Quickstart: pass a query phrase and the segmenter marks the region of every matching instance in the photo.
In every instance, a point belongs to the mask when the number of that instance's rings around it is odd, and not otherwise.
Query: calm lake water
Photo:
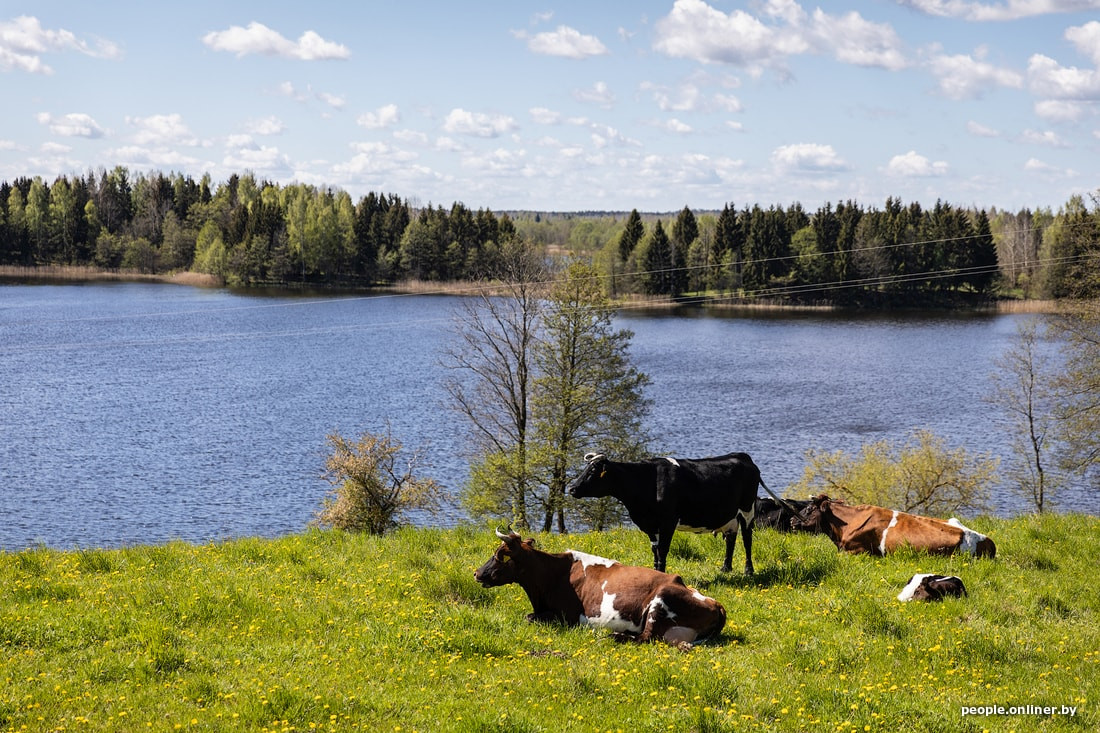
[[[329,487],[321,477],[327,434],[389,430],[409,448],[423,447],[425,472],[456,493],[467,477],[463,423],[446,405],[439,360],[453,337],[457,298],[448,296],[290,297],[156,284],[0,285],[0,549],[14,550],[42,543],[57,548],[122,546],[180,539],[199,542],[246,535],[275,536],[304,529]],[[651,427],[661,452],[692,457],[742,450],[752,454],[772,490],[780,491],[800,477],[806,449],[857,451],[865,441],[905,438],[913,429],[927,428],[969,451],[1008,456],[1010,438],[1002,418],[985,403],[994,360],[1010,343],[1018,316],[654,315],[625,311],[617,322],[634,331],[634,362],[653,379]],[[1100,513],[1100,498],[1081,489],[1060,495],[1058,509]],[[1001,486],[996,492],[996,513],[1006,516],[1028,510],[1024,501]],[[417,520],[419,524],[449,526],[465,519],[456,505]]]

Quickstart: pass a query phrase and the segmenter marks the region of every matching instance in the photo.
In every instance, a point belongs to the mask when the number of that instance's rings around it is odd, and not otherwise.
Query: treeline
[[[214,188],[208,175],[199,180],[178,173],[131,176],[126,168],[118,167],[83,177],[60,177],[48,186],[40,177],[0,183],[0,264],[29,266],[54,265],[85,265],[111,269],[124,268],[152,274],[188,270],[216,275],[233,284],[265,284],[308,283],[376,285],[407,279],[458,280],[477,278],[492,268],[501,244],[516,237],[510,220],[483,209],[475,212],[456,202],[447,211],[440,207],[415,209],[399,196],[370,192],[355,203],[345,191],[300,184],[280,185],[238,174]]]
[[[356,202],[343,190],[256,180],[251,174],[234,175],[221,184],[176,173],[131,174],[125,167],[45,182],[40,177],[0,183],[0,265],[79,265],[153,273],[188,270],[216,275],[235,285],[307,283],[381,285],[405,280],[456,281],[476,279],[494,271],[503,246],[521,240],[551,255],[565,252],[594,258],[616,294],[639,293],[676,298],[707,296],[779,299],[849,304],[910,303],[959,298],[980,299],[996,294],[1024,297],[1088,297],[1100,294],[1096,263],[1100,248],[1100,208],[1076,195],[1056,213],[1046,210],[1010,212],[961,208],[939,200],[930,208],[889,197],[882,208],[846,201],[807,211],[801,205],[725,207],[720,211],[694,213],[690,208],[668,215],[495,213],[487,209],[471,210],[460,202],[442,206],[416,206],[396,195],[370,192]]]

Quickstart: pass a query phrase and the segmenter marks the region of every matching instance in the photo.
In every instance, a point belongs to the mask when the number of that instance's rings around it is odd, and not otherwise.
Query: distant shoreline
[[[188,271],[169,274],[153,274],[121,269],[108,269],[85,266],[53,265],[35,267],[0,265],[0,280],[63,282],[141,282],[173,284],[209,288],[227,287],[224,280],[218,276]],[[844,306],[789,303],[776,299],[759,299],[749,302],[707,298],[700,299],[634,296],[616,301],[619,308],[663,310],[690,307],[721,310],[819,311],[824,310],[843,310]],[[485,286],[467,282],[405,281],[371,288],[334,286],[315,284],[298,285],[291,283],[269,286],[252,286],[259,291],[271,287],[290,290],[300,287],[319,290],[379,291],[388,293],[417,294],[473,295],[484,293]],[[1058,311],[1058,301],[1031,299],[1021,300],[997,299],[984,306],[973,306],[969,309],[1002,313],[1052,313]]]

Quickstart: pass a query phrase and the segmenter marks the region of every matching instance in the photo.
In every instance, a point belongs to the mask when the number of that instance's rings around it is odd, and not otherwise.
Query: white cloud
[[[536,107],[529,109],[529,113],[533,121],[538,124],[551,125],[558,125],[562,120],[560,113],[551,110],[543,107]]]
[[[57,30],[45,29],[36,17],[20,16],[11,20],[0,22],[0,71],[18,70],[30,73],[53,74],[53,69],[42,61],[41,55],[46,52],[72,50],[97,58],[116,58],[120,56],[120,49],[111,41],[97,40],[92,44],[80,39],[70,31],[62,29]]]
[[[949,171],[948,163],[941,161],[934,162],[912,150],[907,153],[893,156],[889,162],[886,169],[889,174],[901,177],[930,177],[946,175]]]
[[[72,149],[70,146],[54,142],[45,142],[40,147],[40,151],[46,154],[55,156],[69,153]]]
[[[939,86],[942,93],[952,99],[974,99],[980,97],[991,88],[1000,86],[1014,88],[1022,88],[1024,81],[1023,75],[1008,69],[999,68],[989,63],[968,55],[938,55],[933,57],[929,63],[930,70],[939,80]]]
[[[1063,35],[1076,46],[1080,52],[1092,59],[1095,64],[1100,65],[1100,21],[1091,21],[1082,26],[1068,28]]]
[[[1026,143],[1044,145],[1054,147],[1067,147],[1067,143],[1053,131],[1039,131],[1028,129],[1021,134],[1021,140]]]
[[[1036,158],[1029,158],[1024,164],[1023,169],[1027,172],[1033,174],[1038,174],[1050,178],[1077,177],[1077,172],[1072,169],[1064,169],[1047,163]]]
[[[1067,99],[1085,101],[1094,101],[1100,99],[1100,75],[1095,70],[1081,69],[1061,66],[1058,62],[1042,54],[1035,54],[1029,59],[1028,70],[1028,79],[1031,90],[1038,96],[1049,99]]]
[[[269,116],[264,118],[249,121],[246,125],[246,130],[251,134],[265,136],[278,135],[285,131],[285,125],[281,120],[274,116]]]
[[[202,37],[203,43],[214,50],[234,53],[239,57],[251,54],[259,54],[307,61],[335,59],[345,59],[350,57],[350,51],[344,45],[324,40],[313,30],[308,30],[300,36],[297,42],[291,41],[276,31],[260,23],[253,21],[246,27],[232,26],[227,30],[210,32]]]
[[[367,112],[361,115],[357,119],[357,124],[368,129],[381,129],[389,127],[400,121],[400,116],[398,108],[396,104],[387,104],[372,112]]]
[[[890,25],[868,21],[854,10],[841,16],[830,16],[818,8],[813,15],[813,34],[824,48],[831,51],[837,60],[859,66],[873,67],[895,70],[903,69],[908,65],[901,48],[901,41]]]
[[[429,144],[428,136],[423,132],[412,130],[398,130],[393,132],[393,137],[398,140],[406,143],[413,144],[418,146],[425,147]]]
[[[671,132],[678,134],[686,134],[692,132],[693,128],[689,125],[676,118],[671,118],[661,124],[661,127]]]
[[[611,107],[615,101],[615,97],[605,82],[599,80],[591,88],[574,90],[573,95],[576,100],[585,103],[595,104],[607,108]]]
[[[1063,100],[1043,100],[1035,103],[1034,108],[1036,114],[1043,119],[1053,122],[1075,122],[1083,118],[1086,113],[1086,108],[1084,104],[1078,102]]]
[[[836,152],[834,148],[830,145],[811,143],[800,143],[782,146],[773,151],[771,158],[774,164],[779,168],[814,172],[847,170],[849,166]]]
[[[118,164],[134,168],[165,168],[195,166],[199,164],[198,159],[184,155],[177,151],[164,149],[152,150],[139,146],[125,146],[108,151],[109,159]]]
[[[514,130],[517,126],[515,121],[512,117],[505,115],[490,115],[472,112],[459,108],[454,108],[447,116],[442,127],[445,131],[452,134],[459,134],[487,138],[493,138]]]
[[[871,22],[855,11],[833,16],[818,8],[809,20],[800,6],[789,0],[770,0],[763,8],[765,14],[779,22],[771,25],[740,9],[725,14],[701,0],[676,0],[670,13],[656,23],[654,48],[671,57],[692,59],[704,63],[721,63],[744,67],[754,71],[764,67],[781,68],[787,56],[809,53],[831,54],[839,61],[854,65],[897,70],[908,66],[900,38],[889,24]]]
[[[608,49],[597,37],[583,34],[573,28],[563,25],[558,27],[555,31],[539,33],[528,39],[527,45],[530,50],[537,54],[579,59],[608,54]],[[520,35],[525,38],[525,33]]]
[[[974,2],[970,0],[901,0],[902,4],[912,7],[929,15],[958,18],[975,21],[1006,21],[1046,14],[1081,11],[1100,8],[1100,0],[1008,0],[1002,3],[992,3]]]
[[[974,121],[968,121],[967,126],[967,130],[972,134],[981,137],[995,138],[1000,136],[1000,132],[993,128],[988,127]]]
[[[127,124],[136,129],[133,139],[138,146],[171,146],[175,145],[194,146],[199,144],[198,140],[183,121],[181,115],[177,113],[166,115],[154,115],[142,118],[134,117],[126,117]]]
[[[35,115],[38,122],[49,127],[51,133],[65,137],[81,137],[94,139],[104,137],[104,131],[90,115],[83,113],[72,113],[59,117],[44,112]]]
[[[342,109],[346,104],[346,99],[342,96],[327,92],[319,92],[315,95],[318,99],[327,105],[335,109]]]
[[[710,6],[702,0],[676,0],[670,13],[656,22],[654,47],[660,52],[675,58],[686,58],[705,63],[722,63],[748,67],[773,64],[787,55],[807,51],[808,43],[796,33],[785,33],[766,25],[750,14],[738,9],[726,14]]]
[[[227,150],[223,160],[223,165],[228,169],[238,171],[242,170],[275,172],[280,171],[286,172],[292,169],[288,157],[273,146],[253,145],[235,148]]]

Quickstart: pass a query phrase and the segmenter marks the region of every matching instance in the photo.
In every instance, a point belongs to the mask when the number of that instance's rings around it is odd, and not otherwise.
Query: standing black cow
[[[771,492],[762,482],[758,468],[746,453],[732,453],[724,456],[698,459],[654,458],[639,462],[614,462],[601,454],[587,454],[585,470],[567,486],[567,493],[577,498],[613,496],[623,503],[632,521],[650,537],[655,569],[664,572],[674,530],[722,533],[727,543],[723,571],[731,571],[738,528],[742,535],[746,553],[745,574],[754,573],[751,553],[754,509],[758,484]]]

